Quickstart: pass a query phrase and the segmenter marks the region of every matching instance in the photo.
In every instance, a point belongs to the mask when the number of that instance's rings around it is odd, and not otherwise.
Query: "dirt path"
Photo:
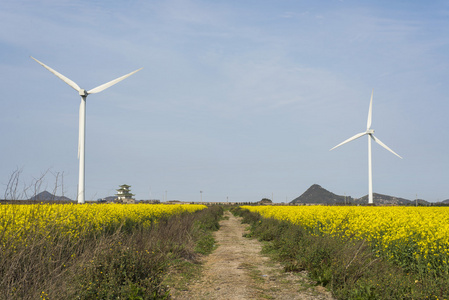
[[[179,291],[173,295],[175,299],[224,299],[228,300],[237,299],[333,299],[330,293],[322,288],[311,286],[304,273],[300,274],[285,273],[280,265],[271,261],[268,257],[262,256],[260,252],[262,248],[261,243],[256,240],[243,237],[247,225],[241,224],[240,220],[227,211],[225,216],[229,218],[220,222],[220,230],[214,234],[219,247],[210,255],[204,258],[204,268],[201,279],[196,282],[191,283],[185,291]]]

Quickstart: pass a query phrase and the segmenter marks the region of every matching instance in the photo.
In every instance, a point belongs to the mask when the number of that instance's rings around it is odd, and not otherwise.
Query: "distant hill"
[[[72,200],[64,196],[58,196],[54,195],[47,191],[44,191],[30,198],[29,200],[34,201],[70,201]]]
[[[319,184],[314,184],[308,189],[300,196],[291,201],[290,203],[299,204],[299,203],[308,204],[328,204],[345,203],[345,197],[346,199],[346,204],[355,201],[351,197],[347,196],[348,197],[337,195],[323,188]]]
[[[360,204],[368,204],[368,195],[364,196],[360,198],[353,198],[349,196],[345,196],[337,195],[323,188],[319,184],[314,184],[308,189],[300,196],[291,201],[290,203],[295,204],[341,204],[345,203]],[[391,196],[381,194],[373,193],[373,200],[374,204],[387,205],[415,205],[416,200],[410,200],[402,198]],[[431,203],[427,201],[422,199],[418,199],[418,205],[431,205]],[[443,204],[449,204],[449,199],[442,201]]]
[[[273,203],[271,199],[265,198],[264,198],[258,202],[257,203],[257,204],[264,205],[271,205]]]
[[[443,200],[442,203],[447,204],[449,204],[449,199],[445,200]]]
[[[373,193],[373,200],[374,204],[378,204],[401,205],[408,205],[412,204],[413,201],[407,199],[390,196],[381,194]],[[366,195],[362,197],[354,200],[354,203],[359,204],[368,204],[368,195]],[[421,202],[426,202],[427,205],[429,203],[428,202],[424,200],[419,200],[418,202],[422,204],[425,204]]]

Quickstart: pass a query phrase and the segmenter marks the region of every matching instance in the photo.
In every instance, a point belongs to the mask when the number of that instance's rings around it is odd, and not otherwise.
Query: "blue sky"
[[[56,192],[75,199],[78,177],[77,143],[79,97],[76,92],[31,59],[31,55],[68,77],[87,90],[142,67],[141,71],[107,90],[87,98],[86,177],[86,200],[92,200],[114,194],[120,184],[130,184],[137,199],[170,199],[198,201],[203,190],[203,201],[256,201],[274,196],[274,202],[290,201],[316,183],[337,194],[361,197],[367,194],[368,186],[366,136],[330,152],[330,148],[365,129],[371,90],[374,89],[373,128],[377,137],[405,159],[400,159],[373,143],[373,170],[374,192],[412,199],[418,197],[433,202],[448,199],[449,167],[447,121],[449,102],[446,85],[449,79],[449,1],[199,1],[195,0],[151,1],[36,1],[2,0],[0,4],[0,86],[1,90],[0,131],[2,150],[0,161],[0,193],[4,190],[12,172],[18,168],[22,170],[21,181],[24,185],[50,169],[42,188],[54,189],[54,173],[64,173],[64,186]]]

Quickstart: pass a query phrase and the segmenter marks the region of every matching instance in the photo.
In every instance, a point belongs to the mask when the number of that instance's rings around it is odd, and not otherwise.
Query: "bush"
[[[77,298],[85,299],[167,299],[170,293],[166,287],[161,285],[164,273],[167,268],[167,259],[159,253],[155,253],[153,249],[149,248],[141,237],[132,236],[128,237],[124,236],[108,245],[99,251],[96,251],[95,256],[85,263],[80,266],[80,273],[74,277],[77,284],[74,293]],[[135,244],[133,243],[140,240],[140,243]]]

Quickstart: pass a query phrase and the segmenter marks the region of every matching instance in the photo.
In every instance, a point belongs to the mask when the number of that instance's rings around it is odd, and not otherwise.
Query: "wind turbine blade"
[[[373,89],[372,92],[370,102],[369,110],[368,115],[367,126],[367,130],[370,129],[372,122],[372,110],[373,94]]]
[[[144,68],[140,68],[140,69],[134,71],[130,73],[106,83],[88,91],[87,93],[90,94],[96,93],[100,92],[121,81],[125,79],[130,76]]]
[[[31,58],[48,70],[59,78],[74,89],[79,92],[81,89],[77,84],[68,78],[51,68],[38,60],[31,56],[30,56]]]
[[[395,155],[402,159],[402,157],[400,156],[392,150],[377,138],[373,135],[371,135],[372,139],[380,145]]]
[[[331,149],[330,150],[330,151],[338,147],[342,146],[342,145],[354,140],[361,137],[362,136],[366,134],[366,132],[361,133],[357,134],[350,138],[344,141]]]

